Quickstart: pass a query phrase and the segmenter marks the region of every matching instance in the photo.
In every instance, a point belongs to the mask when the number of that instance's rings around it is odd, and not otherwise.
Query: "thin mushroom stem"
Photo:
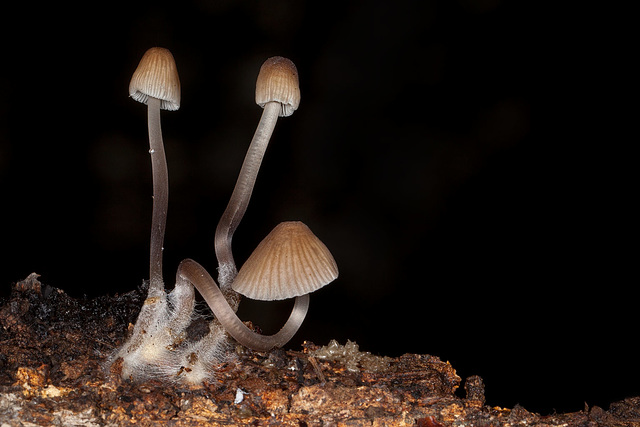
[[[293,337],[303,322],[309,307],[309,294],[296,297],[294,306],[288,320],[278,333],[269,336],[258,334],[250,330],[237,316],[232,308],[228,304],[213,278],[200,264],[190,259],[184,259],[178,267],[178,276],[192,283],[201,294],[219,321],[229,334],[241,344],[249,348],[259,351],[268,351],[275,347],[282,347]]]
[[[221,218],[216,229],[215,240],[215,249],[219,267],[219,279],[221,288],[226,291],[230,286],[237,272],[231,248],[232,237],[246,211],[261,163],[278,118],[279,114],[282,109],[282,103],[273,101],[265,104],[261,118],[246,155],[235,187],[228,205]]]
[[[153,197],[152,221],[150,251],[150,281],[149,296],[154,295],[163,291],[164,287],[162,272],[162,261],[163,243],[165,231],[168,201],[168,172],[161,130],[160,112],[161,100],[150,96],[148,100],[148,125],[151,161],[152,163]]]

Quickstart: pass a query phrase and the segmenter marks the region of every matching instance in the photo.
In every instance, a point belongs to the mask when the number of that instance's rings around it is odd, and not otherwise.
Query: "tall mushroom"
[[[148,105],[148,128],[153,181],[153,202],[150,256],[150,284],[147,297],[141,309],[130,337],[107,361],[106,366],[110,368],[116,360],[122,359],[120,371],[123,378],[141,380],[154,377],[164,370],[172,358],[171,348],[182,340],[180,333],[191,323],[195,297],[193,286],[184,280],[178,280],[173,291],[167,295],[164,290],[162,271],[162,250],[166,221],[168,198],[168,174],[162,138],[160,118],[160,109],[178,110],[180,102],[180,84],[175,62],[172,55],[167,49],[155,47],[148,50],[143,56],[130,81],[129,94],[135,100]]]
[[[179,265],[178,276],[189,281],[196,287],[227,332],[244,346],[260,351],[265,351],[282,346],[290,340],[300,327],[306,315],[309,305],[309,294],[335,280],[338,275],[338,268],[331,254],[324,244],[301,222],[283,222],[277,226],[265,237],[242,267],[232,285],[233,289],[248,297],[263,300],[278,300],[296,297],[295,303],[289,318],[281,330],[276,334],[269,336],[257,334],[244,325],[227,302],[214,280],[205,269],[193,260],[187,259]]]
[[[266,60],[261,67],[256,83],[256,103],[264,109],[259,123],[251,142],[243,163],[239,176],[228,205],[221,218],[216,230],[215,239],[215,248],[219,266],[219,280],[222,290],[226,291],[230,286],[237,272],[231,248],[232,237],[247,208],[261,163],[263,157],[279,116],[283,117],[290,116],[298,108],[300,101],[300,93],[297,70],[293,62],[286,58],[276,56]]]
[[[180,105],[180,83],[176,65],[173,56],[169,50],[159,47],[153,47],[146,51],[132,77],[129,87],[129,94],[135,100],[148,105],[148,126],[153,182],[153,199],[152,222],[150,250],[150,280],[149,297],[164,292],[164,287],[162,275],[162,254],[168,202],[168,174],[161,129],[160,109],[173,111],[178,109]]]

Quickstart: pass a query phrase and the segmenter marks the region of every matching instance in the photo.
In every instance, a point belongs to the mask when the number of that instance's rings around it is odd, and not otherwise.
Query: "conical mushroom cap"
[[[164,48],[158,47],[153,47],[146,51],[132,77],[129,88],[129,94],[133,99],[142,103],[147,104],[149,97],[153,97],[161,100],[161,109],[173,111],[179,109],[180,103],[180,82],[175,61],[170,51]]]
[[[242,267],[232,285],[233,289],[243,295],[256,300],[282,300],[310,293],[328,284],[338,277],[338,269],[335,261],[329,250],[311,231],[303,222],[283,222],[274,228],[257,247]]]

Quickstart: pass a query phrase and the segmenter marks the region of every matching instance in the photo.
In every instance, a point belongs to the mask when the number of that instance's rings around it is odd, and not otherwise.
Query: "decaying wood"
[[[541,416],[518,406],[511,409],[487,406],[482,379],[476,376],[467,378],[463,384],[451,365],[432,356],[409,354],[396,358],[379,357],[360,351],[355,343],[340,344],[333,342],[323,348],[307,342],[298,350],[258,353],[239,347],[227,363],[218,366],[216,377],[201,387],[189,389],[155,382],[136,384],[120,379],[116,367],[106,374],[100,364],[124,340],[128,325],[134,323],[145,294],[144,288],[120,296],[83,300],[70,298],[62,290],[42,285],[35,274],[13,286],[12,296],[0,304],[0,425],[151,425],[196,426],[201,425],[370,426],[527,425],[593,425],[640,426],[640,397],[613,403],[608,410],[596,407],[573,413]]]

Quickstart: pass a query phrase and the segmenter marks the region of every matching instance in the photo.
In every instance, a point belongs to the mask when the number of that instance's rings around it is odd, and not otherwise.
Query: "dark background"
[[[169,48],[175,56],[182,82],[182,105],[179,111],[161,113],[170,175],[170,203],[165,248],[165,282],[171,288],[178,262],[189,256],[214,271],[213,237],[261,112],[253,102],[255,79],[262,61],[275,54],[290,57],[299,69],[302,99],[298,112],[278,122],[247,213],[233,240],[239,264],[279,221],[302,220],[331,248],[340,268],[340,279],[313,295],[309,316],[292,343],[356,340],[362,350],[394,357],[408,352],[432,354],[451,362],[462,377],[477,374],[485,378],[488,404],[511,407],[517,403],[535,412],[574,411],[640,394],[637,343],[637,260],[637,234],[631,225],[635,178],[634,138],[614,135],[622,118],[611,112],[618,104],[603,100],[619,80],[614,49],[620,40],[608,30],[624,12],[563,8],[539,3],[492,0],[396,2],[203,1],[190,2],[116,2],[75,5],[29,3],[4,16],[0,87],[1,294],[7,295],[11,284],[36,271],[44,282],[80,297],[127,292],[148,278],[148,244],[151,210],[151,182],[145,107],[128,98],[128,81],[145,49],[157,45]],[[241,316],[274,332],[285,319],[290,305],[242,303]]]

